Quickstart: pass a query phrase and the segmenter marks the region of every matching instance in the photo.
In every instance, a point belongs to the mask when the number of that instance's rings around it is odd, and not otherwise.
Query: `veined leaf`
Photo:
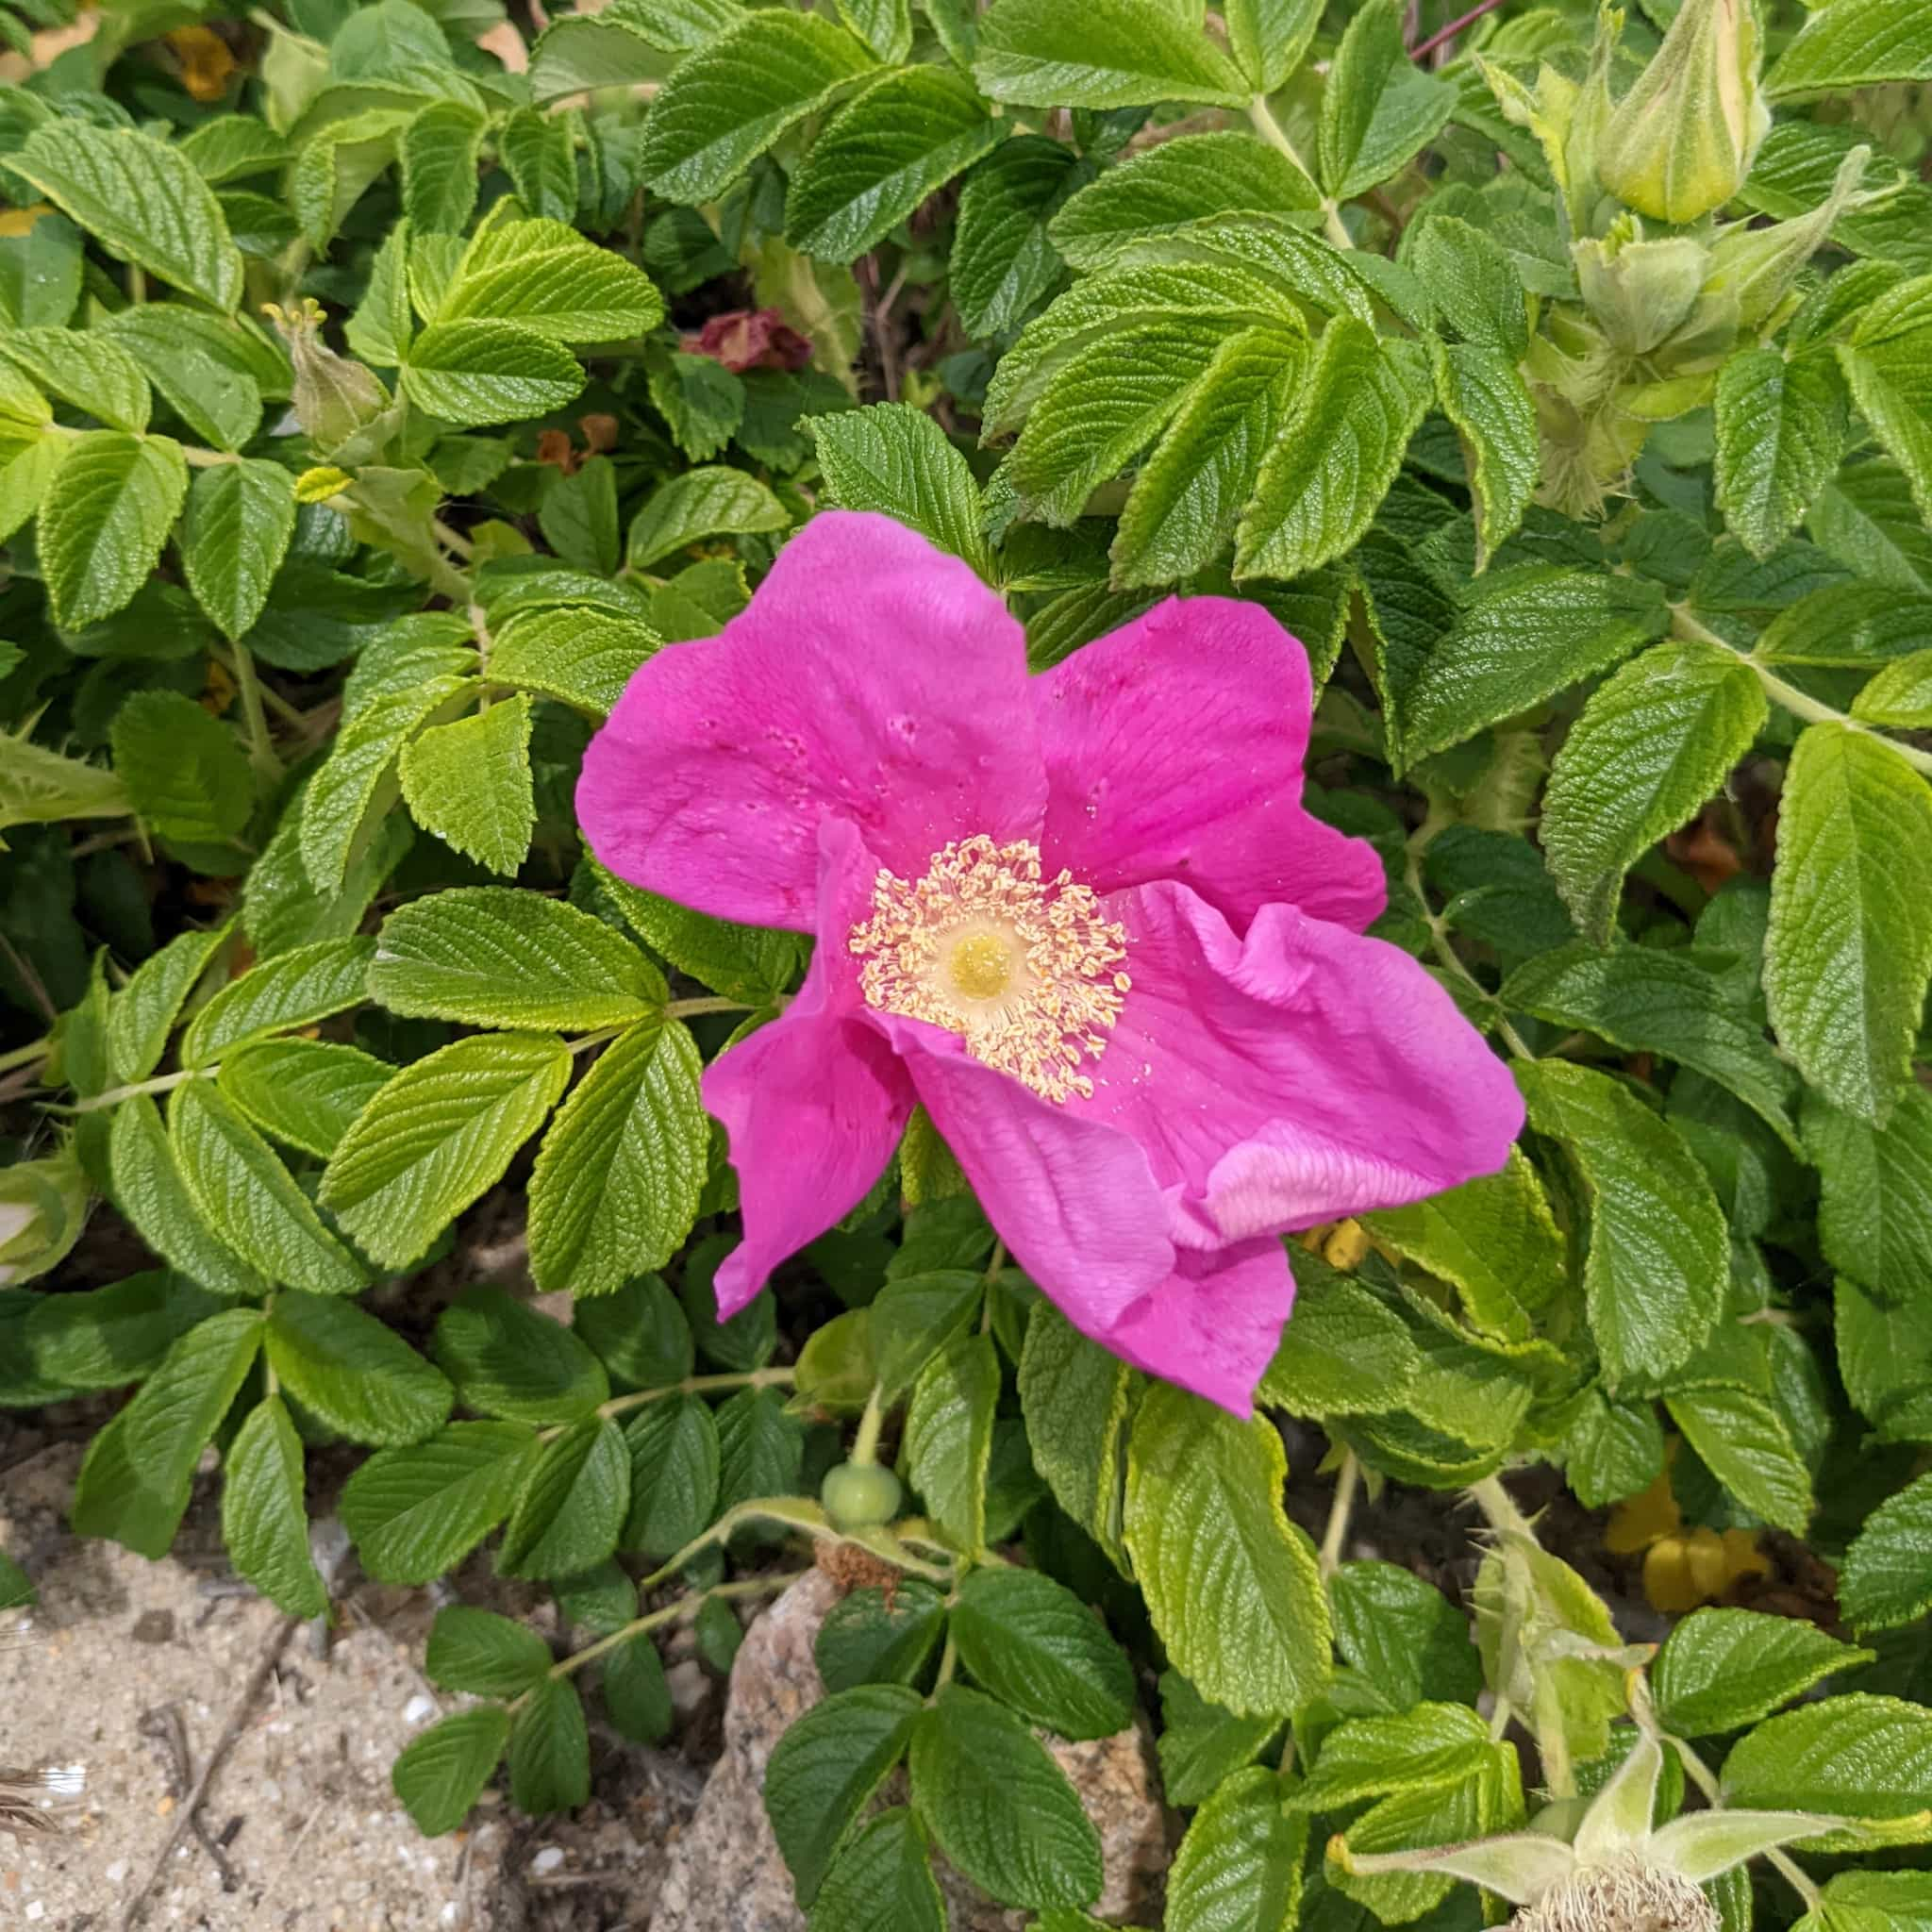
[[[271,1395],[257,1406],[243,1423],[225,1459],[222,1502],[223,1541],[237,1570],[288,1614],[312,1618],[326,1611],[329,1595],[310,1553],[304,1491],[304,1454],[300,1440],[280,1397]]]
[[[326,1159],[366,1103],[395,1071],[391,1065],[347,1045],[300,1038],[261,1040],[224,1054],[219,1070],[220,1090],[260,1129],[297,1150]]]
[[[321,941],[280,954],[224,986],[196,1015],[182,1037],[180,1051],[184,1066],[208,1067],[232,1048],[271,1035],[310,1025],[360,1002],[366,997],[365,982],[377,950],[373,941],[359,936]]]
[[[765,485],[742,471],[715,465],[684,471],[655,491],[633,520],[628,533],[627,557],[633,570],[648,571],[676,551],[709,537],[785,529],[791,520],[785,508]]]
[[[343,1490],[340,1507],[342,1521],[369,1574],[388,1583],[427,1584],[452,1569],[505,1517],[538,1450],[536,1432],[526,1424],[504,1422],[455,1423],[425,1441],[411,1446],[380,1450],[358,1467]]]
[[[418,824],[458,851],[498,874],[514,877],[526,857],[537,819],[530,763],[531,710],[529,697],[519,691],[471,717],[428,726],[402,747],[398,768],[404,797]]]
[[[1761,348],[1732,355],[1719,375],[1716,395],[1716,493],[1728,525],[1756,556],[1766,557],[1796,528],[1840,461],[1848,426],[1846,389],[1834,361],[1824,355],[1803,355],[1788,359],[1776,349]]]
[[[972,564],[983,576],[991,576],[992,564],[986,541],[980,491],[963,457],[930,415],[908,405],[890,403],[804,419],[825,477],[826,496],[840,508],[882,511],[920,531],[936,544]]]
[[[178,445],[168,438],[98,429],[78,437],[52,476],[40,508],[38,534],[41,558],[57,620],[65,629],[79,629],[121,610],[148,578],[188,492],[188,472]]]
[[[500,1759],[509,1738],[510,1719],[506,1706],[485,1703],[445,1717],[410,1740],[395,1761],[391,1774],[392,1788],[419,1830],[431,1839],[456,1829],[469,1814]]]
[[[558,341],[513,322],[463,320],[433,323],[409,343],[400,379],[408,397],[422,408],[458,427],[499,424],[541,415],[563,407],[580,392],[587,379],[575,357]]]
[[[1173,99],[1245,108],[1252,93],[1239,70],[1200,30],[1199,19],[1155,0],[1096,0],[1074,13],[1055,0],[1000,0],[980,22],[975,75],[982,89],[996,101],[1104,109]]]
[[[1866,1520],[1849,1550],[1841,1571],[1840,1594],[1846,1615],[1859,1631],[1887,1629],[1909,1623],[1932,1609],[1932,1474],[1927,1474],[1883,1502]]]
[[[1061,273],[1060,256],[1049,237],[1046,220],[1076,174],[1077,158],[1060,142],[1031,135],[1006,140],[968,175],[961,192],[949,274],[950,291],[963,325],[974,336],[1002,334],[1016,328]]]
[[[1890,81],[1932,79],[1932,36],[1923,14],[1910,0],[1835,0],[1835,8],[1823,9],[1809,17],[1773,67],[1764,83],[1767,93],[1778,100],[1799,99]]]
[[[182,562],[196,601],[231,641],[244,637],[259,617],[294,530],[297,513],[291,477],[279,465],[264,461],[243,460],[202,469],[192,482],[181,537]]]
[[[519,611],[496,633],[490,661],[491,677],[564,701],[600,719],[613,708],[632,675],[660,646],[658,635],[641,622],[582,606],[565,605],[548,608]]]
[[[1323,185],[1335,201],[1348,200],[1390,177],[1408,162],[1443,126],[1458,101],[1456,84],[1416,66],[1405,49],[1401,0],[1369,0],[1350,19],[1323,92],[1318,151]]]
[[[114,1201],[149,1247],[195,1283],[214,1292],[230,1296],[254,1296],[268,1293],[271,1284],[221,1240],[208,1224],[187,1188],[153,1098],[141,1094],[119,1104],[113,1111],[109,1141],[109,1162]]]
[[[486,220],[462,255],[431,319],[437,325],[490,323],[508,325],[556,343],[614,342],[641,336],[663,319],[663,300],[643,272],[616,252],[601,248],[560,220]]]

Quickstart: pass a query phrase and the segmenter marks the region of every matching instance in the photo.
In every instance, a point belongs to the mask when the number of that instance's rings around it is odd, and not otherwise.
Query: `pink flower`
[[[1510,1074],[1426,973],[1401,950],[1361,935],[1385,902],[1374,852],[1309,817],[1300,803],[1312,690],[1304,651],[1257,605],[1212,597],[1168,601],[1039,677],[1028,676],[1022,628],[970,568],[884,516],[821,514],[787,546],[748,608],[717,638],[667,647],[640,669],[587,755],[576,807],[594,852],[620,877],[719,917],[816,934],[808,977],[784,1015],[718,1058],[705,1076],[706,1104],[728,1128],[746,1234],[716,1276],[721,1313],[742,1307],[781,1261],[848,1212],[885,1169],[915,1103],[924,1103],[1017,1261],[1079,1329],[1138,1366],[1244,1413],[1293,1300],[1282,1232],[1433,1193],[1501,1166],[1524,1117]]]

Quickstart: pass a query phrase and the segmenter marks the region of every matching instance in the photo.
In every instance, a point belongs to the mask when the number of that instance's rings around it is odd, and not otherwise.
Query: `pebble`
[[[551,1873],[562,1865],[565,1855],[560,1848],[553,1845],[541,1848],[533,1858],[531,1868],[533,1872],[541,1874]]]

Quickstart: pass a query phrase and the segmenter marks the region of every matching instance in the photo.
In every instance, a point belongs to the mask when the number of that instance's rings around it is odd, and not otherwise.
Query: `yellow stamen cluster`
[[[1002,844],[984,834],[946,845],[916,883],[881,869],[874,885],[872,917],[852,927],[848,947],[859,960],[862,995],[873,1008],[936,1024],[962,1036],[972,1055],[1055,1102],[1091,1096],[1094,1086],[1080,1065],[1102,1055],[1129,989],[1124,928],[1105,917],[1098,896],[1066,871],[1044,880],[1039,846],[1024,840]]]

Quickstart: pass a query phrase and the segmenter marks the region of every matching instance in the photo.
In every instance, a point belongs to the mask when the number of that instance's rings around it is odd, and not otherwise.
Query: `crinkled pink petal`
[[[1126,1136],[1041,1098],[1020,1081],[972,1058],[958,1036],[925,1023],[874,1011],[872,1021],[903,1057],[918,1094],[998,1233],[1025,1272],[1083,1332],[1099,1335],[1172,1271],[1174,1254],[1166,1230],[1167,1209],[1141,1150]]]
[[[1420,964],[1395,947],[1280,905],[1262,908],[1243,938],[1187,887],[1162,882],[1116,895],[1108,908],[1125,924],[1132,990],[1104,1055],[1089,1066],[1094,1096],[1066,1102],[1066,1111],[1114,1127],[1141,1145],[1173,1206],[1174,1240],[1204,1248],[1417,1199],[1500,1168],[1524,1122],[1523,1103],[1507,1069]]]
[[[1130,1306],[1098,1341],[1127,1361],[1240,1414],[1251,1412],[1255,1389],[1274,1356],[1292,1306],[1294,1285],[1282,1241],[1276,1237],[1261,1237],[1209,1250],[1180,1248],[1174,1271],[1147,1294]]]
[[[1257,604],[1206,596],[1170,600],[1084,648],[1035,681],[1033,688],[1050,788],[1042,851],[1050,871],[1063,866],[1102,893],[1166,877],[1182,880],[1242,930],[1263,905],[1284,902],[1360,931],[1381,912],[1386,899],[1385,874],[1373,848],[1313,819],[1300,803],[1311,707],[1310,669],[1303,647]]]
[[[886,516],[834,511],[816,518],[787,545],[747,608],[716,638],[667,646],[640,668],[586,755],[575,804],[596,858],[626,881],[719,917],[803,930],[813,924],[820,821],[837,818],[857,827],[880,864],[916,878],[944,843],[983,832],[1001,840],[1037,837],[1045,785],[1027,687],[1023,629],[970,568]]]
[[[883,1172],[908,1120],[915,1096],[906,1069],[875,1028],[864,1023],[850,956],[836,942],[820,944],[801,990],[782,1016],[716,1058],[702,1076],[703,1101],[728,1131],[731,1160],[739,1174],[745,1239],[717,1269],[715,1291],[721,1318],[728,1318],[755,1296],[776,1266],[851,1210]],[[841,935],[863,913],[875,866],[849,824],[826,824],[821,928]]]

